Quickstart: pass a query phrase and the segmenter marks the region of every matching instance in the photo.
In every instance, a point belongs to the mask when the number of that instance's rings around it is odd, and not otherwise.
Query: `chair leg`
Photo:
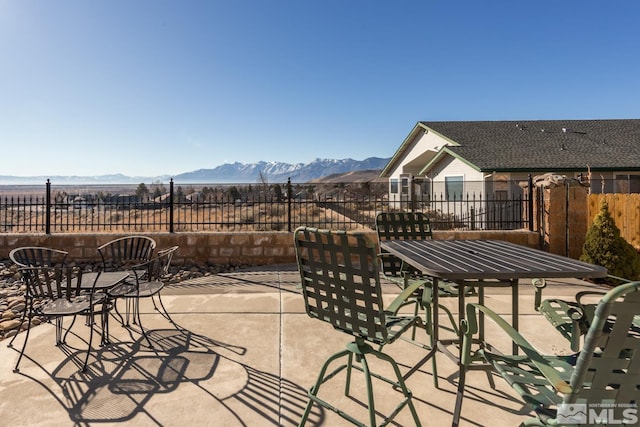
[[[394,359],[385,353],[376,351],[371,352],[378,358],[388,362],[392,367],[398,381],[393,384],[400,388],[406,399],[399,405],[397,407],[395,411],[386,418],[390,420],[397,415],[406,404],[409,408],[415,423],[417,427],[421,427],[421,423],[414,405],[412,401],[412,392],[408,389],[398,366]],[[382,378],[380,378],[388,382],[392,381]]]
[[[369,413],[369,418],[370,426],[376,426],[375,403],[373,393],[373,387],[371,379],[371,376],[366,358],[364,355],[359,357],[362,368],[365,378],[367,393],[367,397]]]
[[[308,392],[309,400],[299,426],[305,425],[314,402],[338,414],[349,421],[357,425],[365,425],[343,411],[333,406],[327,402],[317,397],[321,385],[333,377],[343,369],[347,369],[347,383],[344,394],[348,395],[350,379],[350,372],[353,367],[352,362],[354,355],[361,365],[358,369],[362,371],[365,376],[369,413],[369,421],[372,426],[376,425],[375,420],[375,406],[372,381],[372,376],[400,389],[405,398],[386,419],[384,425],[391,421],[404,407],[408,405],[416,426],[421,426],[417,412],[413,404],[411,391],[407,388],[397,363],[389,356],[383,352],[377,351],[360,339],[355,341],[347,345],[347,349],[337,353],[330,357],[323,365],[315,385]],[[381,376],[370,371],[366,359],[366,354],[372,354],[378,358],[391,364],[396,376],[396,381]],[[327,369],[332,362],[347,355],[347,363],[339,366],[326,376]]]
[[[56,317],[55,320],[56,341],[56,346],[59,346],[63,344],[62,333],[63,325],[62,318],[60,317]]]
[[[24,309],[22,313],[21,319],[15,334],[9,342],[7,346],[7,347],[11,348],[13,347],[13,343],[15,339],[18,335],[21,330],[25,320],[27,313],[27,309]]]
[[[425,313],[425,329],[430,338],[430,343],[432,350],[437,344],[434,338],[434,334],[433,325],[434,325],[433,318],[433,311],[430,304],[426,304],[424,307]],[[436,357],[437,351],[432,355],[432,368],[434,385],[437,390],[439,387],[438,379],[437,362]]]
[[[82,369],[82,372],[86,372],[87,367],[90,354],[92,347],[92,343],[94,332],[94,323],[93,321],[94,317],[93,309],[90,314],[91,323],[90,324],[90,334],[87,352]],[[77,316],[74,316],[74,322],[76,317]]]
[[[27,342],[29,338],[31,326],[31,317],[28,318],[27,328],[25,332],[25,336],[23,344],[18,359],[14,368],[13,371],[15,373],[19,372],[19,365],[23,356],[24,352],[26,348]]]
[[[104,346],[110,344],[109,323],[109,313],[111,306],[112,308],[112,303],[109,299],[105,299],[102,304],[101,317],[101,325],[102,333],[100,346]]]
[[[72,322],[71,323],[67,329],[62,339],[58,344],[65,344],[66,342],[66,338],[67,336],[74,324],[77,316],[73,316]],[[88,320],[90,328],[91,327],[93,327],[93,320],[92,316],[89,316],[87,320]],[[63,327],[63,319],[64,318],[60,317],[60,332],[62,331]]]
[[[453,416],[452,427],[459,427],[459,421],[461,414],[464,390],[466,378],[466,372],[465,368],[460,370],[456,399]]]
[[[160,294],[159,293],[157,294],[159,305],[160,303],[161,310],[160,310],[156,307],[155,302],[153,297],[152,295],[152,300],[154,303],[154,308],[158,311],[170,322],[175,326],[178,327],[178,326],[175,322],[170,316],[164,305]]]
[[[114,298],[113,301],[113,307],[115,312],[119,318],[122,326],[126,326],[128,325],[128,321],[125,325],[125,320],[121,313],[120,312],[117,306],[117,298]]]
[[[136,324],[137,315],[136,308],[136,303],[134,302],[138,300],[137,297],[135,300],[131,298],[125,298],[126,319],[126,323],[128,327],[129,325],[129,320],[131,317],[133,324]]]
[[[321,385],[330,379],[347,366],[348,365],[342,365],[334,370],[329,375],[325,376],[327,370],[330,364],[334,361],[345,356],[352,356],[352,352],[349,350],[342,350],[328,358],[323,365],[318,376],[316,383],[309,389],[308,393],[309,400],[306,407],[299,425],[301,427],[305,425],[311,410],[314,402],[321,406],[326,407],[337,412],[337,409],[317,397]]]
[[[137,323],[140,329],[142,334],[146,340],[149,345],[150,348],[153,348],[153,345],[150,340],[142,324],[140,314],[139,304],[140,298],[135,298],[135,301],[133,302],[134,322],[137,317]]]
[[[350,391],[351,376],[353,363],[353,353],[349,352],[347,360],[346,376],[345,387],[345,396],[348,396]]]

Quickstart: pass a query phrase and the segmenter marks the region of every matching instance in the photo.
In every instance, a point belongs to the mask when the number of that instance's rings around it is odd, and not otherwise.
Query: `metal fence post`
[[[170,233],[174,233],[174,183],[172,178],[170,179],[169,188],[169,231]]]
[[[45,212],[45,234],[51,234],[51,184],[48,178],[46,183],[45,200],[46,205]]]
[[[534,231],[534,199],[533,201],[534,195],[532,175],[530,173],[528,176],[528,213],[529,231]]]
[[[475,218],[475,208],[476,207],[472,206],[470,208],[470,226],[471,230],[475,230],[476,229]]]
[[[291,180],[289,176],[287,183],[287,211],[288,231],[291,232],[292,230],[292,225],[291,227],[292,217],[292,191]]]
[[[569,257],[569,234],[570,228],[569,219],[570,197],[570,185],[569,181],[565,181],[565,256]]]

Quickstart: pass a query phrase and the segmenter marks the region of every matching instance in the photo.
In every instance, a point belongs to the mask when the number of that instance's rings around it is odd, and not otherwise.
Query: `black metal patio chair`
[[[34,318],[39,317],[54,321],[56,329],[56,345],[62,345],[66,343],[66,338],[75,322],[76,316],[83,315],[89,320],[90,332],[87,353],[82,368],[83,372],[86,368],[91,349],[94,330],[93,324],[95,308],[99,305],[102,311],[106,310],[105,297],[104,293],[94,293],[92,287],[82,287],[82,270],[77,267],[27,267],[19,269],[26,284],[25,296],[26,300],[25,316],[21,320],[20,329],[26,320],[27,325],[23,344],[13,372],[18,372],[20,363],[28,342]],[[72,321],[63,336],[63,318],[73,316]],[[13,338],[8,346],[12,348]],[[98,279],[99,273],[92,284]]]
[[[108,293],[111,298],[121,298],[125,299],[128,308],[131,303],[133,323],[137,324],[150,347],[154,347],[153,346],[142,324],[140,314],[140,299],[150,298],[153,304],[154,309],[162,314],[167,320],[176,325],[170,316],[163,303],[161,297],[161,292],[165,285],[169,272],[169,268],[174,255],[179,247],[174,246],[158,251],[157,255],[148,261],[135,265],[129,267],[133,277],[132,281],[119,284],[110,289]],[[129,326],[130,313],[127,311],[125,326]],[[156,304],[155,299],[157,297],[160,309]]]
[[[98,247],[97,250],[101,258],[103,271],[130,271],[132,266],[138,265],[146,262],[150,260],[156,247],[156,241],[148,236],[140,235],[132,235],[111,240]],[[113,305],[122,325],[127,324],[131,309],[128,303],[133,300],[125,299],[125,314],[127,321],[120,313],[117,307],[117,299],[122,295],[129,291],[133,291],[135,287],[135,277],[132,273],[129,279],[119,286],[117,292],[108,292],[109,298],[109,303]]]
[[[45,247],[33,246],[26,246],[12,249],[9,254],[9,257],[13,263],[20,267],[42,267],[47,266],[51,267],[58,266],[64,266],[69,253],[67,251]]]
[[[34,246],[25,246],[12,249],[9,253],[10,260],[18,267],[64,267],[68,256],[68,252],[61,250],[46,247]],[[22,325],[27,315],[27,310],[23,310],[22,313],[20,323]],[[9,342],[8,346],[11,347],[18,334],[16,333]]]

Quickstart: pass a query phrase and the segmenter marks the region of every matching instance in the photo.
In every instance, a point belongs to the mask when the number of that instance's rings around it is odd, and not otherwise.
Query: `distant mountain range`
[[[280,162],[267,162],[263,161],[247,164],[237,162],[230,164],[224,164],[211,169],[201,169],[172,176],[167,175],[151,177],[136,176],[132,177],[120,174],[115,174],[96,176],[34,176],[30,177],[0,176],[0,185],[25,185],[42,184],[48,179],[55,184],[79,185],[102,184],[136,184],[140,183],[167,182],[171,177],[178,184],[195,183],[253,183],[259,181],[261,173],[269,182],[278,183],[285,183],[289,178],[296,183],[308,182],[332,175],[361,171],[381,171],[391,159],[385,158],[371,157],[360,161],[351,159],[316,159],[309,163],[302,163],[292,164]]]

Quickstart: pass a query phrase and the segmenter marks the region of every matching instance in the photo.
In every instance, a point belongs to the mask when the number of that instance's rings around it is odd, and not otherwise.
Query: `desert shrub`
[[[284,205],[282,204],[271,204],[270,207],[269,215],[272,217],[276,217],[283,216],[286,214],[286,209]]]
[[[640,275],[640,258],[635,248],[622,237],[620,230],[616,225],[613,218],[610,213],[606,201],[602,201],[600,209],[587,233],[580,260],[605,267],[610,275],[621,277],[632,280],[636,280]],[[611,280],[607,280],[613,284],[619,284],[619,281]]]

